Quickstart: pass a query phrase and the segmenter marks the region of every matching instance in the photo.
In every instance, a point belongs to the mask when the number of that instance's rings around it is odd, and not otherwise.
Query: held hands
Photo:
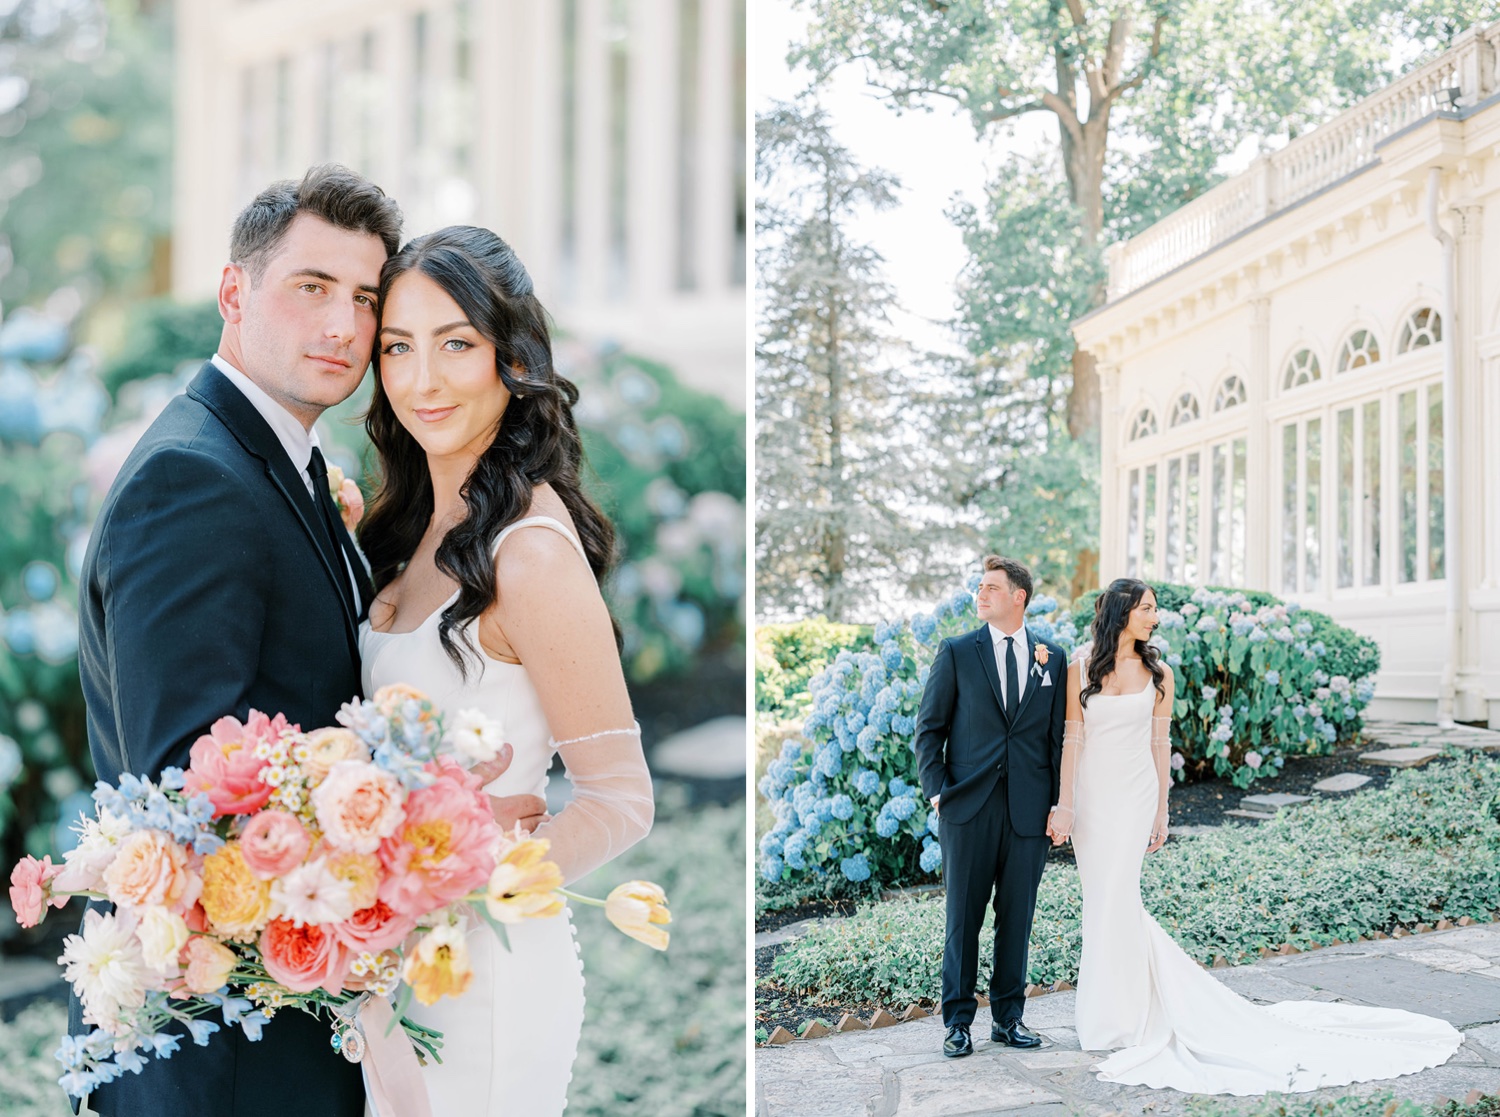
[[[506,831],[511,831],[519,824],[523,831],[529,834],[535,831],[537,827],[552,817],[547,813],[545,800],[538,796],[527,794],[508,796],[489,796],[492,814],[498,824]],[[475,765],[470,771],[481,779],[481,785],[487,785],[506,771],[512,762],[514,750],[510,743],[504,743],[493,760]]]
[[[1046,833],[1054,846],[1060,846],[1069,840],[1074,819],[1074,813],[1071,808],[1058,806],[1051,809],[1048,817]]]

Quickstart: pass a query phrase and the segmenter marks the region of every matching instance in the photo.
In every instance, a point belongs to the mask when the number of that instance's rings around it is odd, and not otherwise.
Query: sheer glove
[[[535,829],[535,836],[550,841],[549,858],[558,864],[567,885],[584,876],[625,851],[648,833],[654,818],[653,790],[637,727],[627,730],[611,730],[553,744],[564,760],[566,775],[573,787],[572,799],[558,814]]]
[[[1059,799],[1057,805],[1052,809],[1049,826],[1054,835],[1060,835],[1063,841],[1070,837],[1075,820],[1074,796],[1078,761],[1083,742],[1083,727],[1081,721],[1069,720],[1065,722],[1059,784]]]

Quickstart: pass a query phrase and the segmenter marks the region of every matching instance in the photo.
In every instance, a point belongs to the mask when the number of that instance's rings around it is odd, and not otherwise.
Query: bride
[[[1059,801],[1048,828],[1056,845],[1071,836],[1083,891],[1083,942],[1075,1011],[1079,1043],[1086,1050],[1118,1049],[1096,1067],[1101,1080],[1191,1092],[1257,1095],[1272,1091],[1298,1091],[1394,1077],[1442,1064],[1460,1047],[1462,1035],[1447,1022],[1399,1010],[1305,1001],[1258,1006],[1233,993],[1188,957],[1143,908],[1139,883],[1144,855],[1162,848],[1168,834],[1169,735],[1175,678],[1148,641],[1157,623],[1156,594],[1141,580],[1115,579],[1097,600],[1090,655],[1070,665]]]
[[[486,789],[496,797],[542,796],[554,752],[560,753],[574,790],[569,804],[536,828],[570,884],[644,837],[653,819],[652,789],[622,672],[617,631],[599,589],[613,551],[614,528],[580,488],[581,443],[572,412],[578,389],[553,368],[548,322],[525,269],[507,243],[483,228],[453,227],[415,239],[387,261],[381,274],[375,387],[366,425],[380,461],[382,484],[358,533],[378,591],[360,642],[365,694],[396,681],[424,690],[448,719],[471,708],[498,720],[514,756]],[[409,1010],[412,1019],[444,1032],[443,1061],[422,1071],[434,1114],[561,1114],[583,1019],[585,981],[567,914],[510,926],[508,952],[488,927],[474,926],[466,936],[475,975],[466,994]]]

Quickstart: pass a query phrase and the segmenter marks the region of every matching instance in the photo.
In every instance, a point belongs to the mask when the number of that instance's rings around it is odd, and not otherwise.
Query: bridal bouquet
[[[220,1027],[209,1013],[255,1040],[273,1013],[288,1006],[332,1017],[334,1049],[356,1063],[374,1046],[385,1059],[413,1062],[413,1046],[436,1058],[441,1036],[401,1015],[412,996],[426,1004],[466,990],[471,974],[462,924],[469,909],[491,924],[505,942],[504,924],[561,913],[565,897],[602,907],[620,930],[660,950],[667,946],[667,898],[654,883],[629,881],[603,901],[568,893],[545,840],[501,831],[471,765],[493,759],[502,743],[499,725],[474,711],[462,711],[447,732],[426,695],[398,683],[340,709],[336,725],[305,733],[282,717],[251,711],[246,722],[223,717],[192,745],[188,769],[166,768],[157,782],[126,774],[117,785],[97,784],[95,818],[81,820],[80,840],[61,865],[27,856],[12,871],[10,896],[19,923],[29,928],[74,894],[110,900],[115,911],[89,910],[59,959],[93,1029],[86,1037],[65,1036],[58,1052],[64,1090],[78,1098],[127,1071],[140,1073],[149,1057],[170,1058],[185,1032],[200,1046]],[[412,1044],[388,1044],[398,1018]]]

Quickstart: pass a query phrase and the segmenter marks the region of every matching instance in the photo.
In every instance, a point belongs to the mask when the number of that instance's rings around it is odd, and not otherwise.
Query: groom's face
[[[378,236],[342,229],[306,212],[296,216],[258,279],[237,264],[226,267],[220,290],[220,307],[226,322],[226,339],[235,351],[225,353],[247,376],[310,427],[322,411],[343,401],[355,390],[369,365],[375,330],[379,273],[386,259],[386,248]]]
[[[1024,611],[1024,591],[1012,586],[1006,573],[1001,570],[989,570],[984,572],[976,592],[976,613],[981,620],[999,625],[1006,631],[1013,631]]]

